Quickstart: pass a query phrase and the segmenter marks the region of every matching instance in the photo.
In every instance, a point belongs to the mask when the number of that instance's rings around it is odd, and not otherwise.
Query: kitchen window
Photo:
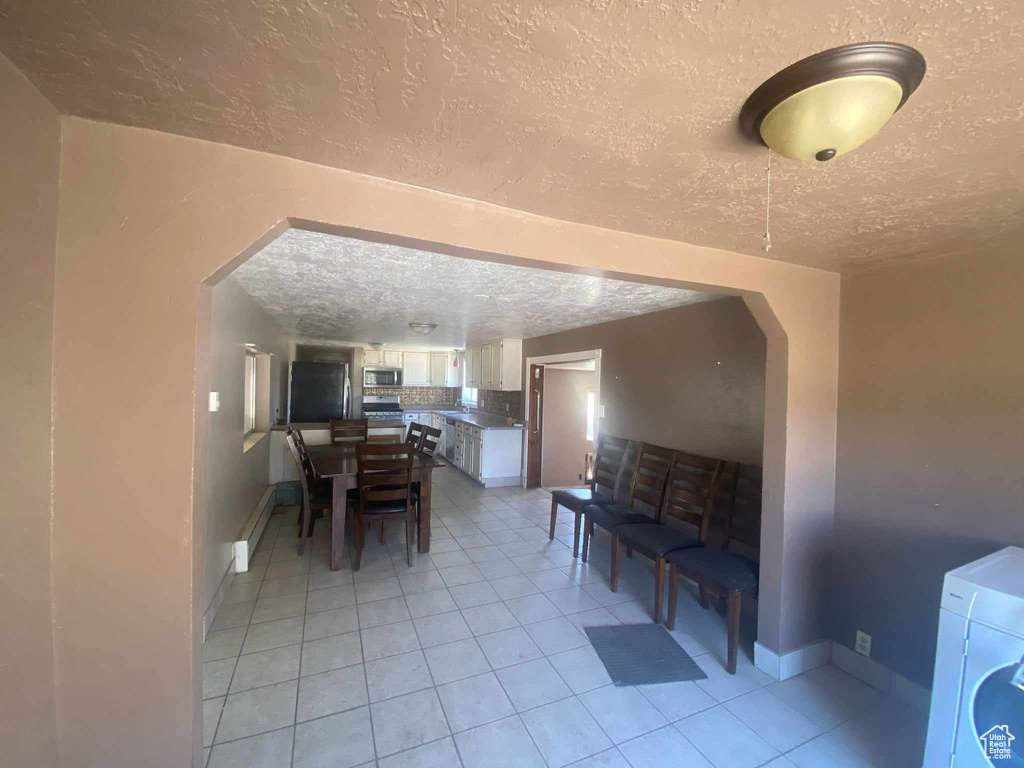
[[[595,429],[596,403],[596,392],[592,389],[587,391],[586,418],[586,440],[590,441],[594,441]]]
[[[255,431],[256,423],[256,385],[257,375],[256,354],[246,352],[245,357],[244,398],[244,421],[243,426],[244,438],[248,436]]]
[[[478,388],[463,386],[462,391],[462,399],[465,404],[476,406],[478,395]]]

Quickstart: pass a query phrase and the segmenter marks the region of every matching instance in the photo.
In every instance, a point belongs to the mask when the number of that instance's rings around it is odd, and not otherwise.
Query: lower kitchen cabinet
[[[454,465],[486,487],[517,486],[521,481],[522,440],[524,432],[520,429],[487,429],[459,421],[456,425],[454,456]]]

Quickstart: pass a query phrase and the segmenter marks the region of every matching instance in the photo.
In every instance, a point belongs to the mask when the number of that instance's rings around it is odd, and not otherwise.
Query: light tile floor
[[[546,538],[551,498],[544,491],[514,488],[485,490],[454,470],[435,473],[432,552],[406,566],[402,526],[392,523],[385,546],[372,535],[359,572],[328,570],[328,523],[319,522],[311,551],[298,557],[294,507],[272,517],[248,573],[238,575],[206,639],[204,650],[204,724],[207,767],[293,768],[378,766],[382,768],[638,767],[656,764],[724,768],[908,767],[921,765],[926,718],[829,665],[777,684],[751,665],[754,623],[745,617],[739,671],[734,677],[724,671],[725,633],[723,617],[700,608],[692,591],[681,589],[675,638],[709,676],[706,680],[637,687],[614,687],[581,627],[650,620],[653,597],[651,563],[641,556],[625,561],[617,594],[608,589],[608,537],[598,531],[588,565],[572,559],[572,515],[561,514],[553,542]]]

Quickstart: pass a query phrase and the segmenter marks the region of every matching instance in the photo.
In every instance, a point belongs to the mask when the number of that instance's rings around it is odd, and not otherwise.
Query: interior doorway
[[[547,416],[541,455],[541,486],[547,489],[578,487],[588,482],[593,455],[596,432],[596,401],[594,360],[547,364],[544,373],[544,400]]]
[[[600,430],[601,412],[600,400],[601,350],[595,349],[526,358],[528,380],[524,405],[528,432],[524,447],[525,485],[529,488],[570,487],[587,484],[587,454],[591,453]]]

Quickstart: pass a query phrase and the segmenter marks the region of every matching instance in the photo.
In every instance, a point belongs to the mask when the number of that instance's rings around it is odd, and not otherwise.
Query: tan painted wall
[[[244,291],[232,277],[213,287],[210,333],[209,390],[220,392],[220,411],[209,415],[207,437],[206,527],[205,550],[206,573],[203,606],[204,612],[209,608],[231,562],[231,546],[269,484],[269,435],[243,454],[244,372],[245,343],[255,343],[261,352],[271,353],[270,372],[269,412],[272,422],[276,410],[285,413],[289,341],[273,321]]]
[[[761,465],[764,436],[764,410],[766,338],[741,299],[729,298],[628,318],[524,341],[524,357],[600,348],[602,352],[601,400],[606,412],[601,428],[616,436],[645,441],[724,459]]]
[[[60,146],[60,121],[56,111],[7,59],[0,55],[0,103],[4,114],[0,121],[0,227],[4,240],[0,252],[0,285],[4,294],[0,309],[0,390],[3,394],[5,435],[0,447],[0,486],[3,490],[0,536],[0,760],[6,765],[56,766],[56,747],[50,577],[51,367],[54,275]]]
[[[56,391],[54,569],[60,748],[80,766],[107,766],[162,756],[166,765],[186,764],[190,738],[198,756],[199,638],[202,602],[208,371],[209,291],[198,284],[215,280],[283,226],[286,217],[328,223],[327,230],[352,233],[346,226],[392,242],[430,241],[446,252],[515,263],[650,280],[743,295],[769,338],[766,390],[766,492],[763,549],[772,553],[771,566],[763,566],[758,635],[768,647],[784,651],[820,636],[826,629],[825,563],[832,527],[838,334],[838,275],[763,259],[548,219],[418,188],[198,140],[77,119],[64,121],[57,270],[54,358]],[[97,403],[118,403],[117,418]],[[116,495],[109,490],[114,475],[121,481]]]
[[[914,681],[930,687],[942,580],[946,571],[1008,545],[1024,546],[1024,473],[1021,466],[1024,453],[1024,273],[1019,252],[1002,256],[953,259],[843,278],[836,531],[833,638],[852,648],[857,628],[873,635],[872,657]]]
[[[587,391],[594,387],[594,372],[546,367],[544,374],[544,419],[542,484],[553,487],[579,485],[584,482],[578,478],[585,470],[585,453],[593,451],[593,442],[586,439],[587,422],[586,415]]]

